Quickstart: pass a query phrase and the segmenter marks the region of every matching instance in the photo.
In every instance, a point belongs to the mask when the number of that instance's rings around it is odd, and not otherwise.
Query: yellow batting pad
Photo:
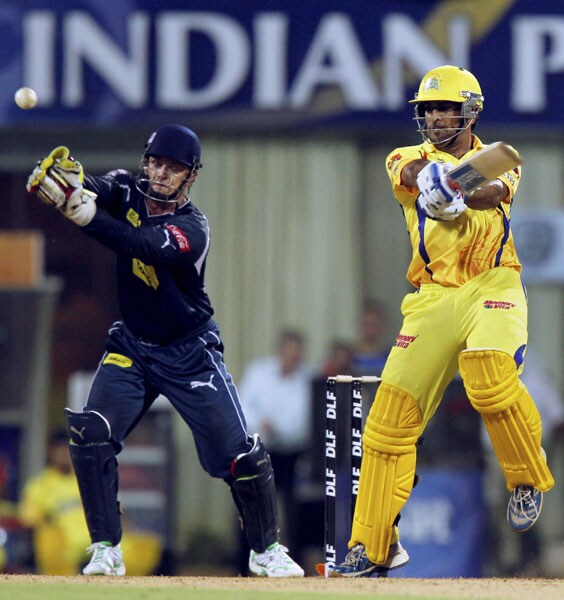
[[[510,491],[522,484],[530,485],[541,491],[547,491],[554,486],[554,481],[541,448],[542,427],[540,414],[526,388],[519,380],[515,363],[512,357],[503,351],[493,350],[467,350],[462,352],[459,357],[460,370],[468,396],[473,406],[481,415],[487,430]]]
[[[349,546],[361,542],[366,548],[367,554],[371,561],[378,564],[385,562],[388,556],[390,544],[397,540],[397,530],[393,525],[398,514],[410,495],[414,482],[416,462],[416,444],[420,433],[421,425],[420,409],[414,398],[406,392],[390,384],[382,383],[379,388],[365,426],[363,437],[363,458],[355,514]]]
[[[124,368],[132,367],[133,363],[132,359],[123,355],[116,353],[108,353],[104,359],[102,364],[111,364]]]

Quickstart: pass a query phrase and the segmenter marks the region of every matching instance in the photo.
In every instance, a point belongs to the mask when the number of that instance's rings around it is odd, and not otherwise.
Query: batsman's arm
[[[411,188],[417,188],[417,177],[421,170],[432,161],[425,159],[416,159],[406,164],[403,168],[401,172],[401,183],[405,186]]]
[[[484,184],[472,192],[464,195],[464,201],[467,206],[475,210],[485,210],[497,207],[501,203],[511,197],[511,191],[507,185],[500,179],[495,179]],[[401,175],[401,183],[407,187],[417,187],[417,175],[430,161],[426,159],[417,159],[405,165],[402,170]]]
[[[468,207],[477,210],[487,210],[498,206],[510,197],[510,191],[507,185],[499,179],[495,179],[482,185],[473,191],[465,195],[465,202]]]

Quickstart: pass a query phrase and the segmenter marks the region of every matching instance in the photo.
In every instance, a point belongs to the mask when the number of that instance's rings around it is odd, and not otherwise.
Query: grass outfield
[[[455,598],[459,600],[514,600],[519,597],[528,600],[562,600],[564,596],[564,580],[529,579],[328,579],[316,577],[289,580],[233,578],[221,577],[144,577],[102,578],[80,576],[67,578],[30,575],[0,575],[0,600],[155,600],[357,600],[364,597],[372,597],[381,600],[427,600],[431,598]]]

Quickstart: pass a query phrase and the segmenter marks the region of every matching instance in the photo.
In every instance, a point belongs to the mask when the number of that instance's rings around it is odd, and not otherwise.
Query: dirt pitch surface
[[[556,579],[508,579],[496,578],[474,579],[403,579],[397,578],[381,579],[326,579],[319,577],[308,577],[301,579],[259,579],[228,577],[129,577],[119,578],[78,576],[74,577],[41,576],[35,575],[0,575],[0,583],[4,581],[14,583],[61,583],[84,584],[93,583],[111,586],[172,588],[179,587],[186,589],[245,590],[254,590],[288,592],[324,592],[374,596],[394,594],[407,597],[413,596],[434,598],[483,599],[501,599],[514,600],[518,598],[529,600],[564,600],[564,580]]]

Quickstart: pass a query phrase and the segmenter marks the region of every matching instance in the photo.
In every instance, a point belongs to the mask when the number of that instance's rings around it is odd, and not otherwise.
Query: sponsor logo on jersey
[[[120,354],[116,353],[110,353],[103,359],[103,364],[112,364],[123,368],[127,368],[132,366],[134,362],[130,358]]]
[[[126,216],[127,220],[135,227],[140,227],[141,224],[139,215],[136,211],[131,208],[127,211]]]
[[[404,334],[399,333],[396,338],[394,345],[396,347],[403,348],[407,348],[412,342],[416,340],[417,336],[404,335]]]
[[[176,226],[171,224],[166,224],[165,229],[171,233],[174,237],[179,247],[181,253],[189,252],[191,248],[188,238],[182,230]]]
[[[156,290],[159,285],[159,281],[155,271],[154,267],[145,264],[135,257],[132,262],[132,268],[133,274],[141,279],[145,283],[150,287]]]
[[[509,310],[517,305],[513,303],[505,301],[485,300],[483,304],[484,308],[489,309],[496,309]]]
[[[388,169],[392,169],[394,163],[402,158],[402,155],[399,153],[395,153],[390,159],[388,163]]]

